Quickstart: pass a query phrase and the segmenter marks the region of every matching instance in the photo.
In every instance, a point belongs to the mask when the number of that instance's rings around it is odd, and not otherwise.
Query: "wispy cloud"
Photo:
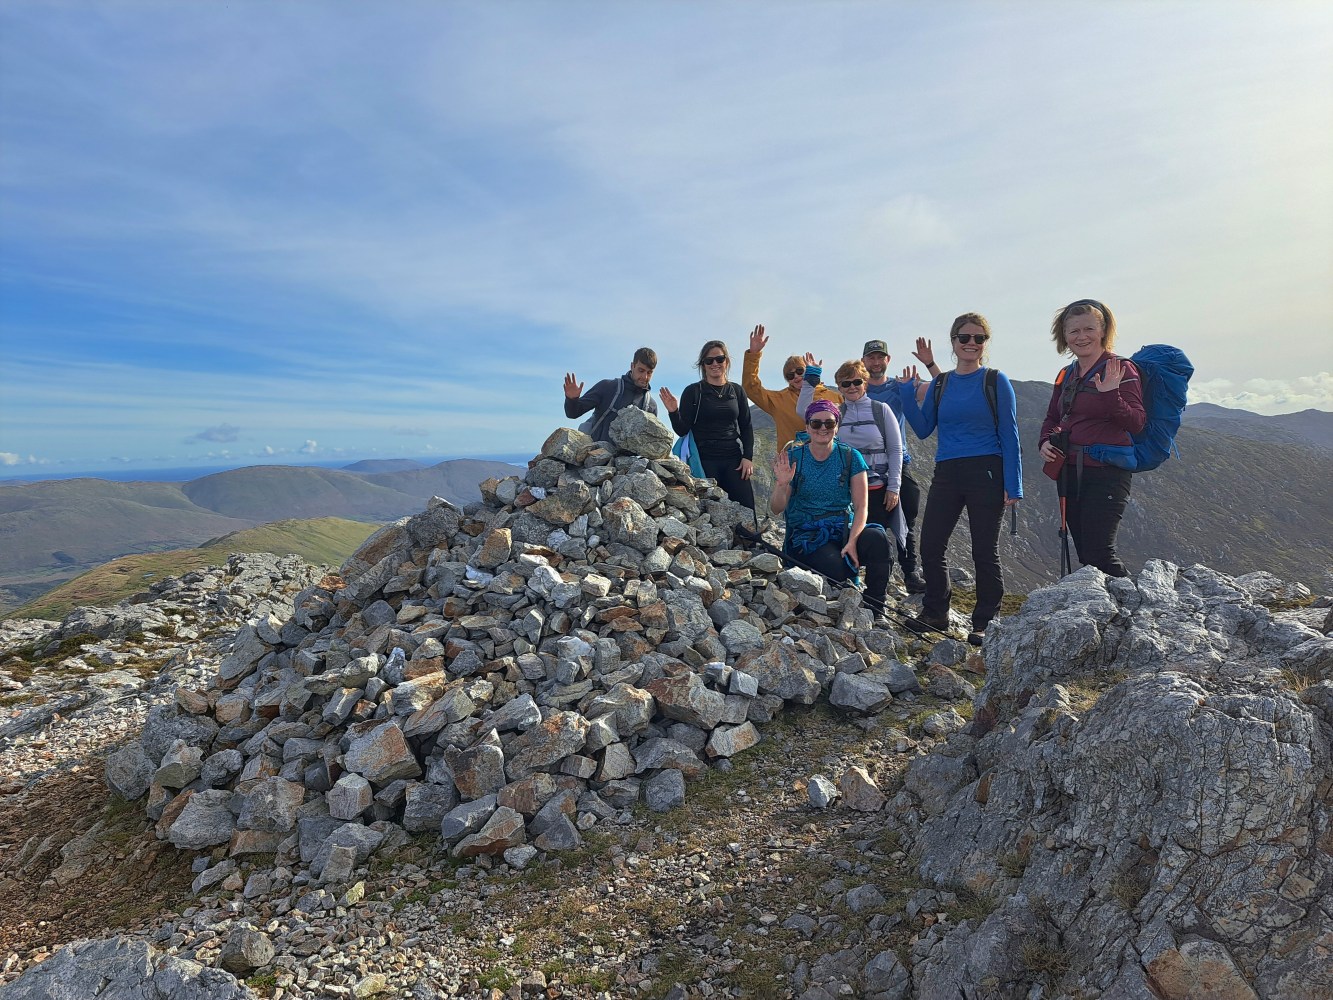
[[[230,443],[238,440],[241,428],[224,423],[213,427],[207,428],[185,439],[186,443],[194,441],[201,441],[219,443]]]
[[[634,346],[651,345],[663,356],[656,383],[682,388],[699,342],[720,334],[739,352],[747,329],[764,321],[774,338],[769,352],[850,356],[873,331],[903,360],[916,336],[938,336],[959,311],[982,310],[996,328],[995,363],[1017,378],[1049,378],[1059,363],[1043,333],[1052,312],[1070,298],[1096,294],[1118,310],[1124,347],[1176,342],[1199,363],[1199,381],[1282,380],[1306,360],[1298,331],[1333,309],[1333,132],[1309,126],[1333,115],[1333,12],[1325,5],[1161,4],[1125,5],[678,4],[472,4],[334,10],[316,5],[59,6],[17,1],[0,8],[0,288],[7,305],[0,317],[0,444],[8,454],[163,454],[191,427],[193,442],[247,445],[247,454],[300,453],[301,441],[368,453],[408,436],[488,451],[533,448],[561,418],[559,376],[568,369],[593,380],[623,370]]]
[[[1311,409],[1333,411],[1333,373],[1322,372],[1309,376],[1300,376],[1289,379],[1264,379],[1258,378],[1236,381],[1225,379],[1212,379],[1191,384],[1189,394],[1191,402],[1207,402],[1269,415]]]

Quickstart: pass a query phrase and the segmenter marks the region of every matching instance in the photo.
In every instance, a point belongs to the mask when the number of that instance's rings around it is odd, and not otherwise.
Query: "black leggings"
[[[920,485],[903,468],[899,499],[906,528],[905,545],[898,545],[890,525],[891,510],[884,507],[884,489],[869,490],[868,507],[868,523],[881,525],[894,542],[898,560],[906,577],[917,569],[916,543],[914,528],[918,516],[920,500]]]
[[[1130,497],[1132,473],[1112,466],[1084,467],[1080,473],[1070,464],[1066,464],[1064,472],[1068,475],[1066,510],[1068,528],[1081,564],[1094,566],[1113,577],[1127,577],[1129,573],[1115,550],[1116,535]]]
[[[1003,460],[998,454],[937,462],[923,517],[921,535],[921,560],[926,589],[923,601],[923,616],[934,621],[947,620],[952,591],[945,552],[948,541],[964,509],[968,514],[976,582],[976,603],[972,618],[974,630],[982,631],[998,612],[1003,594],[1003,582],[998,550],[998,542],[1004,511]]]
[[[700,462],[706,478],[714,479],[731,500],[755,512],[755,500],[752,480],[742,479],[737,467],[741,461],[740,457],[710,458],[700,455]],[[755,517],[757,527],[757,513]]]
[[[858,561],[864,570],[865,602],[876,611],[883,608],[892,562],[893,546],[884,530],[878,525],[867,525],[857,540]],[[852,572],[846,564],[841,552],[844,542],[830,541],[809,554],[794,553],[789,549],[784,551],[792,560],[835,581],[845,581],[851,578]]]

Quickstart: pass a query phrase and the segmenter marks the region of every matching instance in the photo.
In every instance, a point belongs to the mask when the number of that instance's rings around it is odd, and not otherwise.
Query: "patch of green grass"
[[[298,555],[315,565],[341,565],[380,525],[328,517],[311,519],[278,521],[216,538],[199,547],[126,555],[97,566],[49,591],[3,617],[62,620],[75,606],[108,606],[142,591],[148,580],[182,576],[190,572],[224,565],[230,553],[251,551]]]
[[[506,990],[516,985],[519,981],[510,971],[500,966],[493,966],[478,976],[478,983],[482,988],[491,989]]]
[[[269,997],[273,995],[277,984],[276,973],[269,971],[256,974],[245,981],[247,986],[253,991],[262,996]]]

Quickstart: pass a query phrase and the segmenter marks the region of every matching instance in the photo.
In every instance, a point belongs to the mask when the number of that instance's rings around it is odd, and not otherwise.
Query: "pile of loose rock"
[[[321,579],[327,573],[297,557],[250,553],[231,555],[227,564],[154,583],[146,592],[112,608],[77,607],[61,622],[22,618],[0,622],[0,690],[8,707],[0,718],[0,765],[5,789],[16,790],[53,769],[92,758],[138,733],[149,707],[171,699],[177,686],[202,687],[215,674],[221,646],[229,646],[236,629],[253,614],[290,616],[293,596]],[[55,721],[61,728],[61,739],[49,742],[43,737]]]
[[[343,586],[313,585],[296,596],[292,615],[264,614],[240,630],[207,691],[179,690],[173,704],[153,709],[141,739],[108,759],[107,781],[127,800],[146,794],[158,835],[184,849],[224,846],[231,857],[270,852],[328,882],[342,881],[373,852],[419,833],[439,833],[455,856],[500,855],[520,866],[538,852],[572,848],[597,823],[624,821],[635,802],[661,812],[683,802],[686,782],[760,741],[757,727],[791,702],[810,705],[827,687],[832,703],[852,712],[875,713],[919,684],[913,671],[894,659],[903,642],[893,631],[875,630],[856,590],[832,591],[819,576],[784,566],[776,555],[731,547],[740,509],[669,454],[670,432],[639,410],[626,409],[611,427],[615,451],[569,428],[553,432],[525,476],[482,483],[483,502],[465,512],[444,501],[374,534],[343,568]]]

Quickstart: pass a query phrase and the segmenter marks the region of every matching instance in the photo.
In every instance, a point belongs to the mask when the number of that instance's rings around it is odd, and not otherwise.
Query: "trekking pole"
[[[1017,505],[1010,506],[1011,520],[1011,525],[1010,536],[1018,536],[1017,519]]]

